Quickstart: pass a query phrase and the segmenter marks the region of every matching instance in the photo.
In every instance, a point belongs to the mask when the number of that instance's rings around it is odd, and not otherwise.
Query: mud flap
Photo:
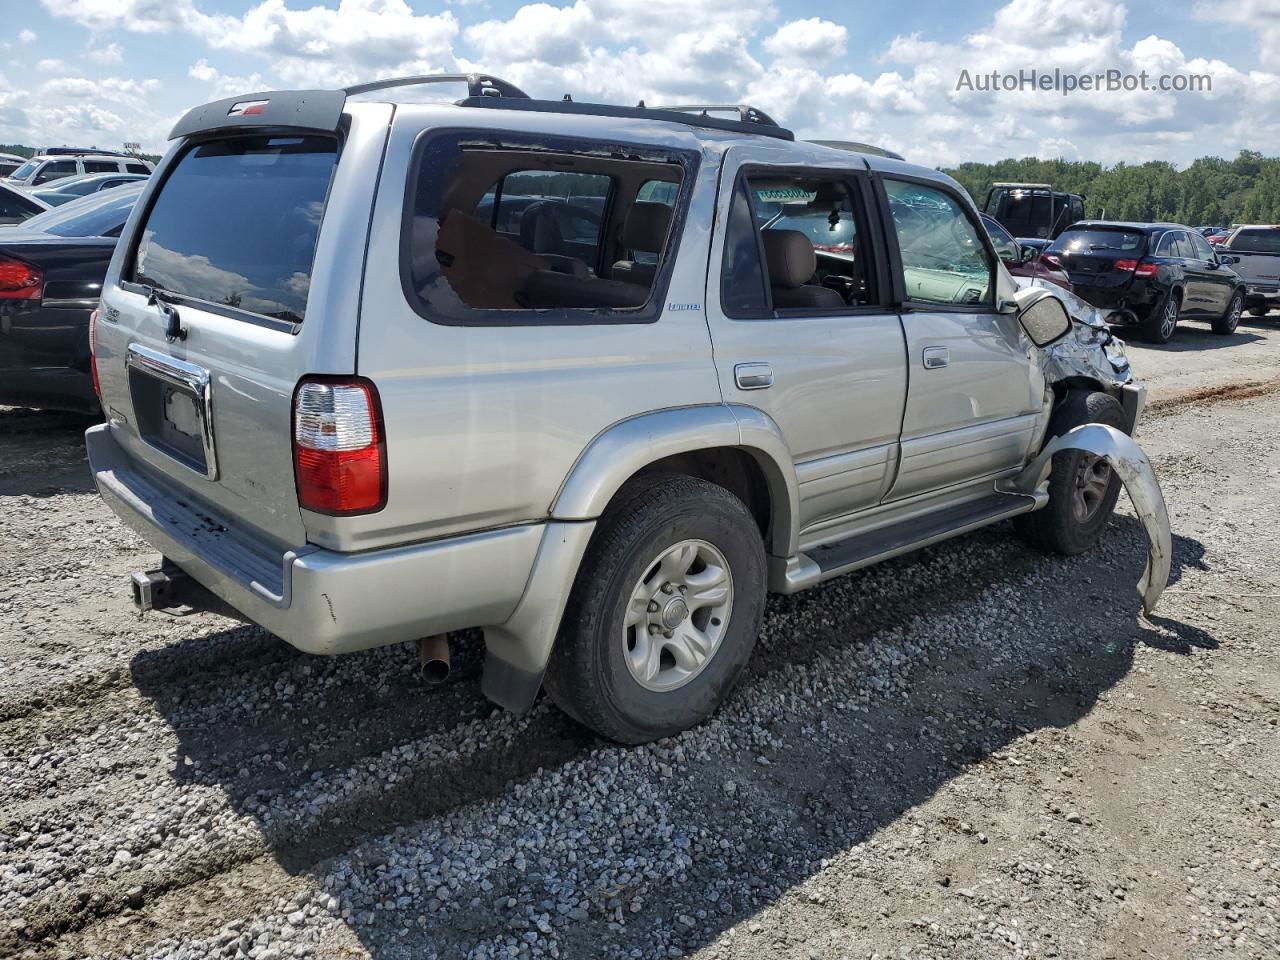
[[[1144,452],[1133,439],[1115,428],[1101,424],[1085,424],[1051,440],[1040,453],[1009,485],[1013,491],[1030,495],[1048,481],[1053,454],[1066,449],[1078,449],[1106,459],[1120,478],[1146,530],[1149,540],[1148,561],[1137,587],[1146,614],[1151,614],[1168,581],[1172,554],[1171,529],[1166,505],[1154,470]]]

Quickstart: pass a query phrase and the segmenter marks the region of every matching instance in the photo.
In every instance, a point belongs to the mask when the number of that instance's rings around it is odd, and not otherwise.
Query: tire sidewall
[[[740,514],[723,501],[696,499],[657,515],[622,549],[603,592],[606,600],[592,620],[592,674],[611,709],[644,739],[660,737],[694,725],[709,716],[728,693],[750,657],[757,636],[765,598],[765,568],[763,547],[759,533],[744,507]],[[733,603],[725,633],[711,660],[691,681],[671,691],[659,692],[643,688],[627,668],[623,638],[624,611],[635,586],[667,547],[692,538],[713,544],[727,560],[733,585]]]

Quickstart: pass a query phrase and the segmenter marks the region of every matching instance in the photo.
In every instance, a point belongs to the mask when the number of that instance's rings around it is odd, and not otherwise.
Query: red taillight
[[[97,357],[96,335],[99,310],[95,308],[91,313],[89,319],[89,341],[90,361],[93,389],[100,402],[102,397],[98,368]]]
[[[1117,270],[1133,273],[1135,276],[1140,277],[1148,278],[1156,276],[1159,268],[1157,264],[1147,263],[1141,263],[1136,260],[1126,259],[1115,261],[1114,266]]]
[[[1049,253],[1045,253],[1040,256],[1041,261],[1050,267],[1054,269],[1060,270],[1064,269],[1060,260],[1057,255]]]
[[[38,267],[20,260],[0,257],[0,299],[40,299],[43,291],[43,273]]]
[[[303,380],[295,391],[293,413],[293,444],[296,482],[300,507],[333,516],[373,512],[382,508],[386,499],[386,456],[379,400],[373,384],[362,378],[316,378]]]

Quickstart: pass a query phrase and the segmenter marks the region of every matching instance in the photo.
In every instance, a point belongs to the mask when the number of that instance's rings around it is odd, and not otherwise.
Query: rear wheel
[[[1155,305],[1141,324],[1142,337],[1150,342],[1162,344],[1170,341],[1176,332],[1180,303],[1177,295],[1171,292]]]
[[[1049,502],[1043,509],[1015,517],[1015,530],[1028,542],[1044,550],[1070,555],[1085,552],[1096,543],[1112,514],[1119,493],[1120,481],[1107,460],[1080,450],[1065,450],[1054,454],[1049,481]],[[1065,398],[1051,419],[1047,438],[1059,436],[1073,428],[1088,423],[1100,423],[1125,431],[1125,418],[1121,404],[1108,394],[1089,391],[1073,391]]]
[[[1233,295],[1224,314],[1220,317],[1213,319],[1212,324],[1212,329],[1215,334],[1228,335],[1235,332],[1239,324],[1243,310],[1243,294],[1237,290]]]
[[[728,694],[752,652],[763,614],[766,586],[764,549],[760,531],[745,504],[722,487],[683,475],[660,475],[626,485],[601,520],[572,591],[545,682],[550,695],[565,712],[605,737],[626,743],[641,743],[674,734],[707,718]]]
[[[1254,317],[1265,317],[1269,311],[1266,306],[1254,306],[1249,308],[1250,315]]]

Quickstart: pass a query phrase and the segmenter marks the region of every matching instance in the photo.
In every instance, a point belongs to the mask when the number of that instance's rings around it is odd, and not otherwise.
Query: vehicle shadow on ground
[[[1146,539],[1138,520],[1122,515],[1107,534],[1104,550],[1076,558],[1048,558],[1015,542],[1005,524],[857,573],[796,596],[771,598],[763,641],[720,723],[737,728],[739,712],[778,671],[804,670],[826,658],[843,663],[851,694],[861,678],[846,662],[850,650],[928,632],[931,621],[954,616],[1016,582],[1036,626],[1011,643],[990,623],[964,641],[937,648],[911,671],[901,692],[872,696],[864,711],[830,696],[813,708],[755,722],[786,747],[713,750],[659,782],[670,822],[680,826],[671,844],[711,836],[684,870],[639,885],[637,913],[625,897],[603,895],[586,919],[553,918],[560,957],[662,956],[703,947],[816,873],[822,858],[845,854],[965,772],[1031,731],[1073,725],[1131,669],[1136,648],[1144,644],[1179,653],[1218,647],[1211,633],[1163,614],[1144,621],[1133,585],[1145,560]],[[461,638],[458,681],[427,691],[410,669],[412,654],[403,646],[330,660],[307,657],[255,629],[240,629],[141,654],[132,663],[134,682],[181,739],[174,778],[219,784],[237,812],[257,818],[272,855],[288,873],[324,879],[339,856],[363,890],[384,883],[385,855],[351,853],[361,843],[471,805],[593,754],[614,765],[632,751],[601,742],[553,710],[542,709],[514,739],[471,753],[451,768],[425,767],[314,818],[281,816],[309,802],[308,783],[340,778],[367,759],[436,729],[446,737],[470,724],[503,722],[478,692],[480,653],[475,636]],[[511,870],[483,890],[461,886],[450,908],[426,908],[426,894],[408,906],[346,920],[351,931],[374,958],[465,956],[475,944],[521,935],[493,905],[508,895],[521,905],[545,898],[541,875]],[[1172,583],[1187,569],[1205,569],[1205,549],[1196,539],[1174,536]],[[203,643],[231,644],[233,655],[210,675],[191,660]],[[562,808],[588,803],[595,786],[576,773],[556,797]],[[482,825],[492,837],[518,829],[487,818]],[[853,929],[844,953],[864,956]],[[524,832],[522,850],[535,863],[540,855]],[[300,703],[295,688],[304,682],[317,693]],[[583,852],[603,839],[584,828]],[[492,818],[494,808],[479,807],[470,816]],[[299,741],[306,741],[305,763],[296,762]],[[290,762],[262,765],[263,754]]]
[[[1212,332],[1207,323],[1191,321],[1179,323],[1172,340],[1164,344],[1154,343],[1144,340],[1135,328],[1122,326],[1112,328],[1118,336],[1141,347],[1164,352],[1197,352],[1227,348],[1264,341],[1267,337],[1244,329],[1247,324],[1243,321],[1234,333],[1227,335],[1219,335]]]
[[[84,444],[84,431],[101,419],[82,414],[34,410],[23,408],[0,407],[0,496],[25,496],[44,497],[64,493],[87,493],[95,488],[87,466]]]

